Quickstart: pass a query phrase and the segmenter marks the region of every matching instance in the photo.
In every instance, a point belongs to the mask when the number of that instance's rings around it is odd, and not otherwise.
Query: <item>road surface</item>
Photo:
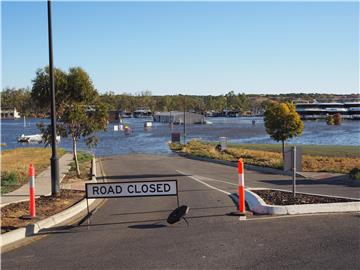
[[[85,222],[80,225],[54,229],[45,237],[25,246],[2,254],[2,269],[241,269],[360,269],[359,255],[360,247],[359,231],[360,219],[359,213],[317,215],[282,217],[251,217],[244,221],[228,214],[236,208],[229,196],[220,191],[236,192],[237,170],[231,167],[171,156],[129,155],[128,156],[105,158],[102,162],[107,181],[134,181],[178,179],[180,203],[190,206],[188,217],[189,226],[183,221],[170,226],[165,221],[168,215],[176,206],[176,197],[129,198],[109,199],[92,215],[90,227]],[[249,186],[278,186],[286,188],[289,177],[247,171],[245,178]],[[306,190],[312,188],[314,192],[334,193],[356,195],[356,188],[318,183],[317,185],[305,185],[298,188]],[[200,182],[211,184],[212,188]]]

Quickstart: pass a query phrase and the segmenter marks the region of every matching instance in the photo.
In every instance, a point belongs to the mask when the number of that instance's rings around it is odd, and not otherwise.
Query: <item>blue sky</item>
[[[54,65],[65,70],[73,66],[81,66],[90,74],[96,88],[101,92],[109,91],[135,93],[148,90],[157,95],[173,94],[220,95],[230,91],[250,93],[269,93],[274,94],[294,92],[320,93],[357,93],[359,89],[359,2],[338,3],[330,2],[190,2],[181,3],[177,2],[54,2],[52,7],[53,19]],[[37,2],[2,2],[2,87],[31,87],[36,69],[48,65],[47,6],[45,1]]]

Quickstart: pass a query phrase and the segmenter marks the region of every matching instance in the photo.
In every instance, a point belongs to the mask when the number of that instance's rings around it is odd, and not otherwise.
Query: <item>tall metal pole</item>
[[[52,147],[51,166],[51,188],[53,196],[57,196],[60,194],[59,175],[59,162],[57,157],[56,144],[56,119],[55,112],[56,114],[55,103],[55,84],[53,66],[53,55],[52,36],[52,32],[51,9],[51,1],[49,0],[47,1],[48,13],[48,29],[49,51],[49,74],[50,80],[51,102],[51,137],[52,141],[51,143]]]
[[[186,110],[186,100],[184,95],[184,114],[183,118],[184,116],[184,122],[183,120],[184,124],[183,128],[184,138],[184,144],[186,144],[186,112],[185,114]]]

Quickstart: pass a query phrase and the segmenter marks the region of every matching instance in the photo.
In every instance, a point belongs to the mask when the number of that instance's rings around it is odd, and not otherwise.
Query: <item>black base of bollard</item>
[[[24,215],[20,217],[20,219],[25,220],[36,220],[34,221],[39,220],[41,219],[37,216],[33,217],[29,215]]]
[[[228,215],[235,216],[246,216],[246,212],[234,211],[236,212],[232,212]]]

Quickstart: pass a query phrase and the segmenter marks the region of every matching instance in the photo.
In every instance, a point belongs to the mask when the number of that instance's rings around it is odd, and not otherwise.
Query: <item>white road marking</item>
[[[202,176],[195,175],[199,178],[202,179],[209,181],[214,181],[224,183],[231,185],[238,186],[238,184],[233,183],[221,180],[214,179]]]
[[[210,188],[218,191],[223,193],[227,195],[231,195],[231,193],[220,189],[210,185],[206,183],[194,176],[190,175],[187,174],[181,171],[177,170],[176,170],[178,173],[183,174],[183,175],[192,179]]]

